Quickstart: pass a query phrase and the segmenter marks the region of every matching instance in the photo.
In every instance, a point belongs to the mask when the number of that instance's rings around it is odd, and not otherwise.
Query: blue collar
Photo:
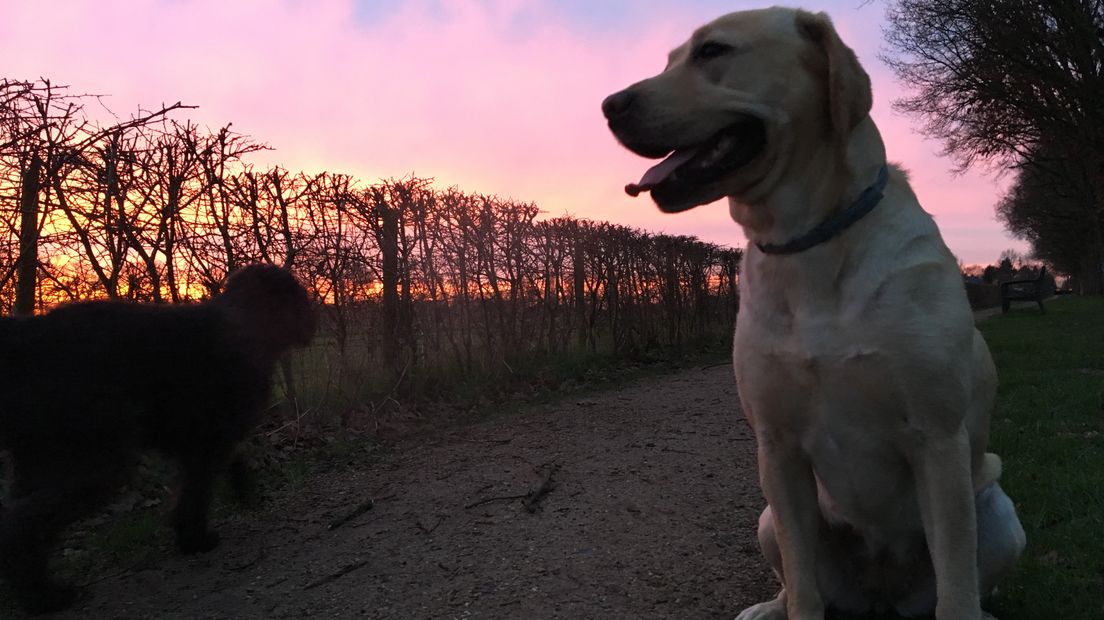
[[[834,238],[871,211],[880,201],[888,181],[888,167],[884,163],[879,171],[877,179],[874,184],[868,187],[847,207],[834,213],[810,231],[783,244],[765,244],[756,242],[757,247],[766,254],[794,254],[808,249]]]

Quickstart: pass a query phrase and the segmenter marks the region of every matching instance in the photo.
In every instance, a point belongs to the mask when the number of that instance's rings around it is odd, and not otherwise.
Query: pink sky
[[[535,202],[550,216],[568,214],[677,234],[690,234],[725,245],[744,245],[743,237],[721,202],[680,215],[662,215],[647,198],[631,199],[623,194],[624,183],[636,180],[649,164],[618,146],[608,132],[598,106],[604,96],[663,68],[666,52],[686,38],[693,27],[719,14],[714,2],[640,1],[641,11],[627,10],[623,20],[606,8],[602,21],[573,13],[557,3],[520,0],[394,2],[215,0],[135,0],[74,2],[6,2],[0,14],[0,58],[4,59],[3,77],[27,79],[45,76],[78,92],[108,93],[107,103],[117,115],[181,100],[201,107],[187,116],[213,128],[232,121],[235,129],[277,149],[253,160],[302,170],[348,172],[368,181],[411,174],[438,179],[438,183]],[[992,263],[1006,247],[1026,251],[1025,243],[1011,239],[992,213],[1004,182],[980,173],[952,176],[950,162],[936,155],[941,146],[914,133],[914,121],[891,111],[891,101],[902,94],[892,75],[876,57],[881,45],[882,8],[878,3],[858,9],[858,0],[804,2],[809,9],[828,10],[871,74],[875,92],[874,117],[884,133],[890,158],[906,165],[923,206],[934,214],[952,251],[965,263]],[[762,6],[758,3],[726,2],[732,8]]]

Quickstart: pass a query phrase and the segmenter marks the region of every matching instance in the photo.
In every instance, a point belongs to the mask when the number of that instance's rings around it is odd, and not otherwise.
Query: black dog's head
[[[223,293],[214,302],[243,315],[238,318],[239,324],[249,325],[257,337],[270,343],[280,350],[308,345],[316,328],[316,313],[308,292],[288,270],[271,265],[259,264],[245,267],[230,274]]]

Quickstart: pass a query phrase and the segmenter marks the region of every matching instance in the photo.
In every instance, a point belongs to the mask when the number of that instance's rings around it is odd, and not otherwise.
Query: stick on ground
[[[319,579],[307,585],[302,589],[306,590],[313,589],[336,580],[347,574],[359,569],[368,564],[368,560],[362,560],[346,566],[336,572]]]
[[[554,489],[553,475],[559,466],[556,464],[550,464],[547,469],[546,475],[540,486],[535,490],[530,492],[524,503],[526,510],[531,513],[535,513],[539,509],[539,504],[545,496]]]
[[[519,495],[499,496],[491,497],[476,501],[465,506],[464,509],[469,509],[486,504],[501,501],[525,500],[523,504],[526,510],[531,513],[535,513],[539,508],[540,503],[548,493],[555,489],[555,485],[553,479],[553,475],[559,468],[558,464],[553,463],[547,466],[545,476],[538,487],[524,494]]]
[[[337,528],[357,517],[372,509],[374,505],[373,500],[369,499],[362,502],[351,511],[345,515],[338,518],[331,522],[327,527],[328,530],[332,530]]]
[[[528,492],[527,494],[507,496],[499,496],[483,499],[469,504],[464,507],[466,509],[470,509],[482,505],[499,501],[511,501],[521,499],[525,499],[529,496]]]

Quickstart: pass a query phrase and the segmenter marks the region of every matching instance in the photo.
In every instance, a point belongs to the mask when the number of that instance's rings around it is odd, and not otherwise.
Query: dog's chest
[[[891,423],[866,426],[849,416],[845,421],[838,410],[813,418],[802,433],[801,441],[817,479],[819,502],[825,515],[834,520],[847,522],[861,529],[876,531],[901,527],[908,529],[919,525],[914,483],[908,463],[900,446],[902,439],[909,432]]]
[[[740,382],[741,393],[749,394],[745,401],[757,433],[785,434],[794,437],[815,472],[825,512],[858,527],[875,531],[912,523],[917,513],[914,482],[908,463],[908,451],[922,442],[907,420],[907,405],[891,370],[893,362],[876,349],[859,345],[836,350],[821,336],[816,341],[838,353],[795,356],[785,353],[769,357],[772,361],[760,363],[754,388],[749,381]]]
[[[917,445],[918,436],[907,420],[908,401],[899,375],[901,351],[883,336],[890,330],[888,319],[860,305],[849,305],[838,298],[820,297],[830,303],[784,306],[786,298],[759,299],[738,318],[735,358],[740,392],[755,431],[796,437],[816,473],[821,491],[821,503],[833,514],[850,523],[875,529],[911,521],[916,509],[913,483],[906,457],[910,445]]]

